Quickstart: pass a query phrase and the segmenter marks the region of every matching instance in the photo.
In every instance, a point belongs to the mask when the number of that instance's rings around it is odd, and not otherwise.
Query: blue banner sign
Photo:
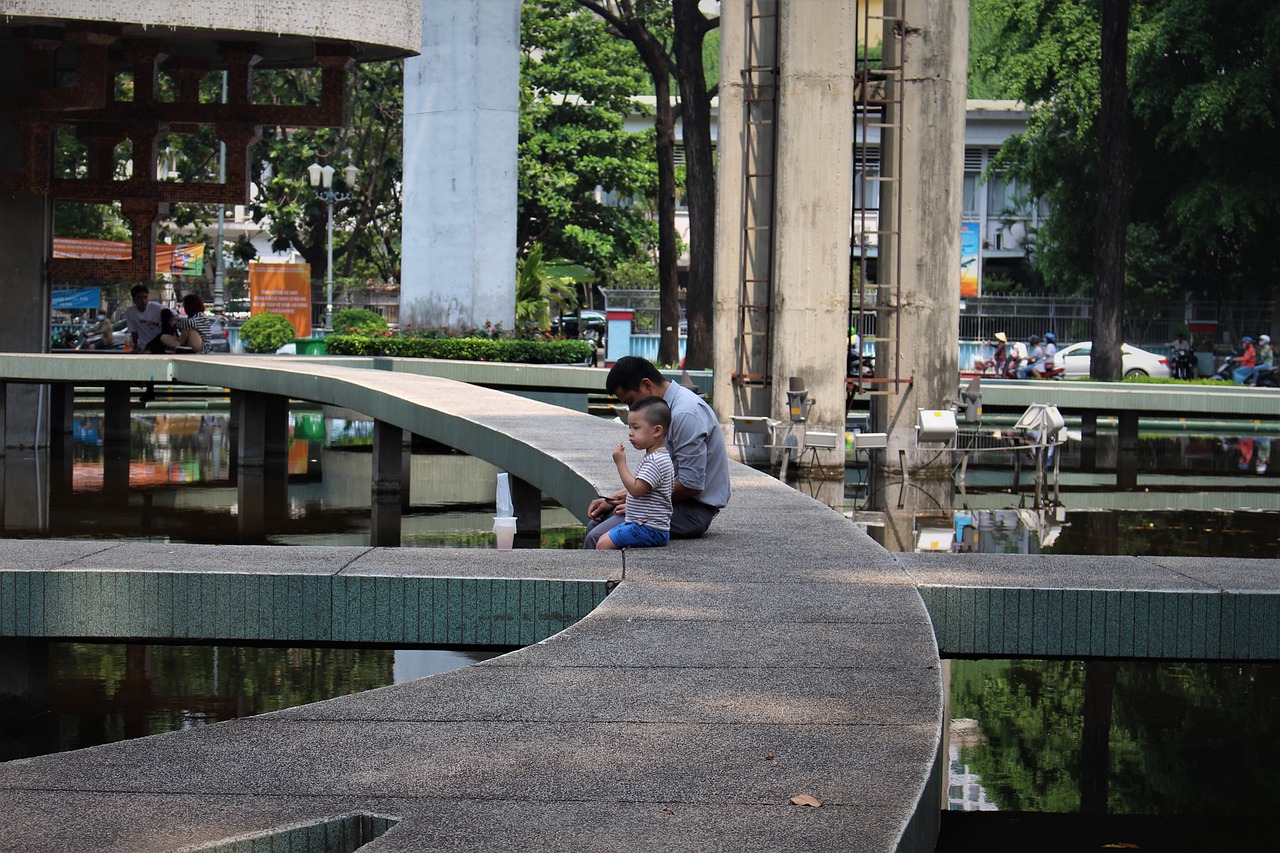
[[[51,308],[54,310],[98,309],[101,304],[101,287],[85,287],[70,289],[59,289],[52,292]]]

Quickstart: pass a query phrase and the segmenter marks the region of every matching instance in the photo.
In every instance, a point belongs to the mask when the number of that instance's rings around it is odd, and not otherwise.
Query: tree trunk
[[[686,176],[685,192],[689,218],[689,266],[686,294],[687,335],[686,366],[693,368],[711,368],[714,349],[713,333],[715,230],[715,181],[711,135],[710,99],[702,63],[702,49],[706,32],[717,24],[705,17],[698,7],[698,0],[675,0],[673,7],[675,74],[681,91],[681,118],[683,134]]]
[[[1096,234],[1093,336],[1090,376],[1095,379],[1113,380],[1122,378],[1122,324],[1124,312],[1125,244],[1128,215],[1128,186],[1129,156],[1127,82],[1127,41],[1129,17],[1129,0],[1103,0],[1100,71],[1101,83],[1101,105],[1098,124],[1100,157],[1099,201]]]

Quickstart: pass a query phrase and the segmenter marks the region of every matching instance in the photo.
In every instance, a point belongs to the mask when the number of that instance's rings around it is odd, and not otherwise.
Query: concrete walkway
[[[942,720],[941,677],[931,624],[913,581],[891,556],[837,513],[764,474],[735,465],[733,501],[704,539],[622,554],[369,549],[335,557],[323,571],[380,575],[611,578],[619,583],[596,610],[568,630],[522,650],[453,673],[271,714],[133,741],[0,765],[0,834],[5,848],[20,851],[164,851],[220,845],[222,850],[288,849],[282,846],[227,846],[227,841],[355,814],[390,816],[396,825],[361,850],[841,850],[932,849],[938,817],[937,761]],[[446,380],[353,370],[372,395],[430,409],[432,414],[397,413],[396,422],[418,432],[471,420],[487,438],[481,445],[513,463],[530,482],[551,471],[561,495],[614,487],[608,451],[621,437],[616,423]],[[173,566],[172,546],[11,543],[0,551],[0,568],[66,571]],[[360,384],[347,368],[300,365],[272,382],[300,397]],[[225,571],[288,572],[266,549],[222,547],[216,550]],[[222,384],[211,360],[199,361],[189,381]],[[816,797],[818,808],[792,804],[798,794]],[[245,359],[232,359],[231,373],[252,368]]]

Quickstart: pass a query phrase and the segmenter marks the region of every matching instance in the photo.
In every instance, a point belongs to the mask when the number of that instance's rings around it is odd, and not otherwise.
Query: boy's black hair
[[[144,284],[139,283],[133,286],[130,291],[131,297],[136,297],[140,292],[149,294],[149,288]]]
[[[664,382],[665,378],[652,363],[643,358],[635,356],[622,356],[611,368],[606,379],[606,391],[611,394],[615,394],[619,391],[637,391],[642,380],[648,379],[657,386]]]
[[[671,412],[667,403],[661,397],[645,397],[637,401],[629,407],[629,412],[640,413],[649,426],[662,426],[664,434],[669,431],[671,422]]]

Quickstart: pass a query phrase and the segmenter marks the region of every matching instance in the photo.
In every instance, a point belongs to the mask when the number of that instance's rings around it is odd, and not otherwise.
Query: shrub
[[[326,340],[326,353],[333,355],[381,356],[538,364],[562,364],[583,362],[592,356],[592,346],[588,341],[553,339],[539,341],[507,338],[491,339],[468,337],[379,337],[356,335],[330,335]]]
[[[388,329],[388,325],[384,317],[369,309],[361,309],[347,308],[334,313],[332,320],[332,327],[335,332],[342,334],[364,334],[373,335],[385,333]]]
[[[296,338],[296,332],[290,321],[282,315],[265,311],[250,318],[240,327],[240,335],[245,352],[262,353],[273,353]]]

